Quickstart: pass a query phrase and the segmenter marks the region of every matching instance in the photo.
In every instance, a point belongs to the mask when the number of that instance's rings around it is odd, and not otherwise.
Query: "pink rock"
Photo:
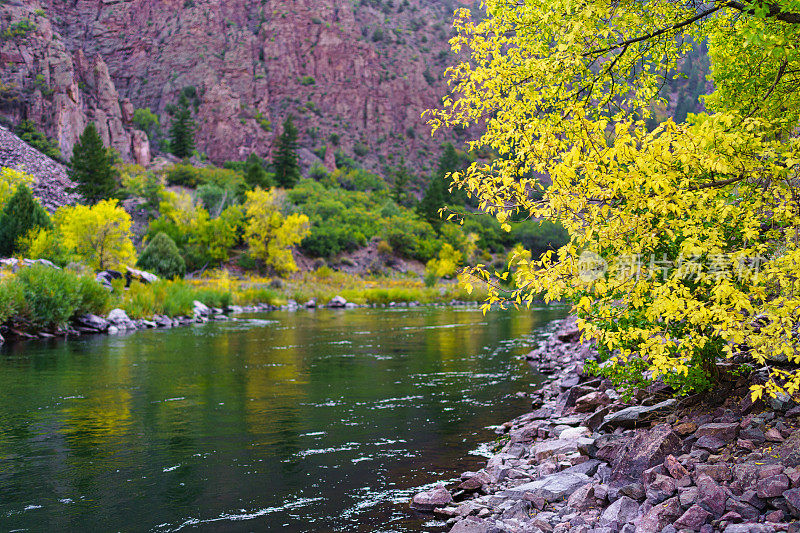
[[[790,486],[789,478],[785,474],[780,474],[759,480],[756,486],[756,492],[759,498],[771,498],[781,496],[783,492],[788,490]]]
[[[442,486],[440,486],[434,489],[416,494],[413,498],[411,504],[411,508],[420,511],[432,511],[436,508],[443,507],[453,502],[453,499],[449,491]]]
[[[698,502],[704,507],[712,512],[715,517],[719,517],[724,513],[726,504],[727,496],[724,490],[713,479],[706,475],[699,475],[696,481],[698,489]]]
[[[688,529],[697,530],[710,519],[712,515],[700,506],[696,504],[690,507],[673,525],[677,529]]]
[[[674,479],[678,480],[684,477],[689,475],[688,471],[686,470],[674,456],[670,454],[666,457],[664,462],[664,466],[669,473]]]

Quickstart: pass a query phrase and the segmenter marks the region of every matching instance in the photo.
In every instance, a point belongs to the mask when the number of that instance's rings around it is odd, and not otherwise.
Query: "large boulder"
[[[76,326],[100,332],[106,331],[110,325],[109,321],[103,318],[93,314],[85,314],[75,319]]]
[[[128,285],[133,281],[137,281],[143,284],[148,284],[157,282],[160,279],[157,275],[141,270],[134,269],[130,267],[126,267],[126,282]]]
[[[422,492],[417,494],[413,497],[410,505],[412,509],[420,511],[430,512],[437,508],[444,507],[453,502],[453,498],[448,490],[442,486],[440,486],[428,491]]]
[[[347,305],[347,301],[341,296],[337,295],[332,299],[330,301],[327,305],[328,308],[345,308]]]
[[[124,310],[118,308],[113,310],[108,314],[107,319],[111,324],[119,329],[133,329],[134,325],[133,323]]]
[[[567,498],[576,490],[592,481],[586,474],[560,472],[546,476],[540,479],[505,490],[501,494],[512,498],[521,499],[528,493],[541,497],[549,502],[559,501]]]
[[[682,448],[683,442],[672,430],[671,426],[667,424],[660,424],[649,430],[637,430],[635,437],[628,441],[624,447],[612,461],[612,479],[619,480],[632,480],[638,478],[642,472],[657,465],[662,465],[668,455],[678,453]]]

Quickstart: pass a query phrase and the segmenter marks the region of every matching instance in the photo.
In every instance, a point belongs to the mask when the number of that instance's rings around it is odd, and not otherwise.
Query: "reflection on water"
[[[415,308],[304,311],[292,314],[279,312],[233,321],[165,331],[141,331],[128,336],[18,344],[0,350],[0,529],[165,531],[212,530],[339,531],[421,531],[435,526],[407,510],[407,499],[421,487],[478,465],[479,444],[493,437],[487,426],[520,413],[526,404],[512,393],[537,385],[537,379],[517,357],[535,341],[536,329],[565,314],[563,309],[482,313],[476,309]]]

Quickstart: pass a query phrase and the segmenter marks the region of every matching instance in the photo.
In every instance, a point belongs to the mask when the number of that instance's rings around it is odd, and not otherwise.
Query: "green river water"
[[[438,531],[439,522],[408,510],[409,496],[434,482],[457,477],[464,470],[481,468],[481,445],[496,438],[490,427],[524,412],[528,403],[514,394],[537,386],[540,380],[520,358],[546,330],[547,323],[566,314],[563,308],[489,312],[485,317],[478,308],[424,307],[286,312],[241,316],[235,320],[168,330],[141,331],[122,336],[96,336],[66,341],[28,342],[4,346],[0,351],[0,531],[312,531],[381,532]]]

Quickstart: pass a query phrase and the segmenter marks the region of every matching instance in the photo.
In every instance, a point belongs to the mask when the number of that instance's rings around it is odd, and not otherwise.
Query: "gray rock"
[[[533,454],[537,462],[541,463],[551,456],[559,454],[567,454],[579,451],[578,450],[577,439],[558,439],[553,441],[546,441],[533,447]]]
[[[328,308],[346,308],[347,301],[341,296],[337,295],[332,299],[330,301],[327,305]]]
[[[120,329],[129,329],[133,328],[133,323],[124,310],[118,308],[112,310],[107,316],[107,320],[113,325]]]
[[[714,436],[704,435],[695,442],[694,447],[704,449],[709,451],[714,452],[722,448],[726,445],[726,442]]]
[[[695,432],[694,435],[699,438],[706,435],[714,437],[727,442],[735,440],[739,431],[739,423],[710,423],[701,425]]]
[[[602,527],[611,527],[616,530],[636,518],[639,508],[639,504],[634,500],[626,496],[622,496],[603,511],[598,523]]]
[[[775,533],[775,527],[766,524],[750,523],[744,523],[742,524],[730,524],[725,527],[724,533]]]
[[[796,489],[787,490],[782,494],[792,515],[796,518],[800,518],[800,488],[794,488]]]
[[[644,423],[646,418],[649,421],[648,417],[657,413],[669,410],[677,404],[677,400],[673,399],[669,399],[652,406],[635,406],[629,407],[608,415],[604,419],[600,429],[612,429],[616,427],[634,428]]]
[[[442,486],[440,486],[434,489],[416,494],[412,499],[410,506],[413,509],[421,511],[433,511],[435,508],[444,507],[454,501],[449,491]]]
[[[486,521],[476,517],[470,516],[456,523],[454,527],[450,531],[450,533],[504,533],[503,530],[492,524]]]
[[[569,508],[581,511],[585,511],[592,508],[597,507],[597,499],[595,495],[595,485],[591,484],[586,484],[577,489],[569,496],[567,504]]]
[[[125,275],[127,283],[129,284],[133,281],[137,281],[144,284],[156,283],[160,279],[157,275],[141,270],[134,269],[130,267],[126,267],[126,275]]]
[[[108,320],[93,314],[86,314],[79,317],[75,320],[76,324],[85,328],[92,329],[99,332],[103,332],[107,330],[110,324]]]
[[[580,487],[591,482],[591,478],[583,474],[569,473],[560,472],[546,476],[538,480],[514,487],[501,492],[501,495],[518,499],[524,497],[526,493],[530,493],[536,496],[540,496],[549,502],[559,501],[569,497],[572,493]]]
[[[119,331],[120,331],[118,327],[111,325],[113,326],[109,326],[106,332],[110,335],[114,335],[119,333]]]
[[[193,303],[193,311],[195,316],[201,316],[206,317],[211,314],[211,309],[207,306],[201,302],[196,299]]]

